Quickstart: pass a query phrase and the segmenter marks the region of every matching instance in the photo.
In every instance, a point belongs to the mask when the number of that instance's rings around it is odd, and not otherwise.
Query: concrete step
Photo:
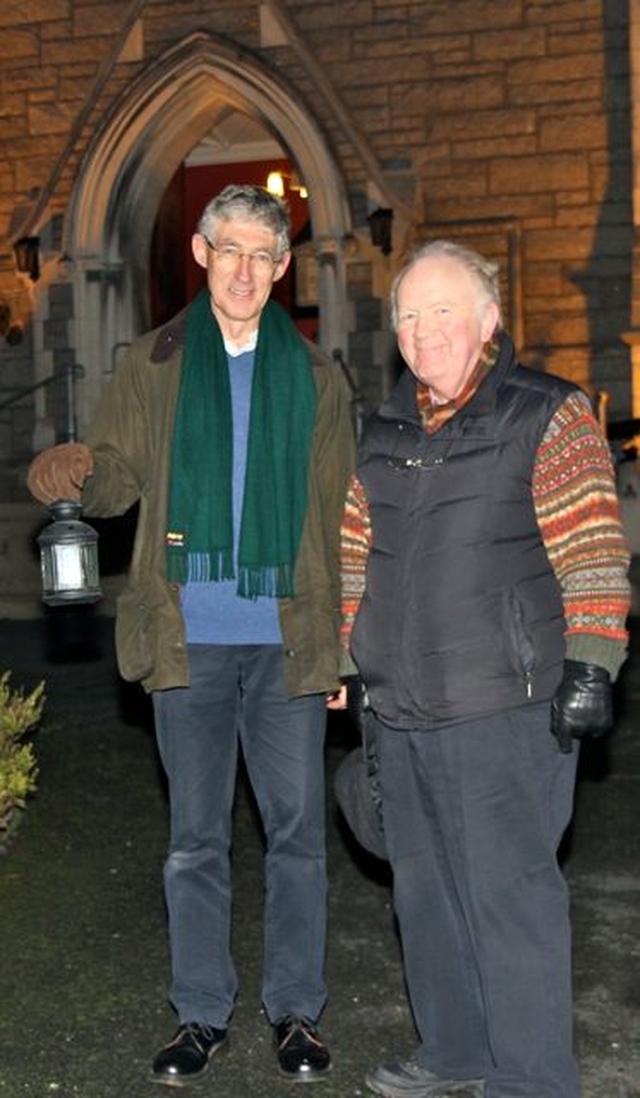
[[[37,503],[3,503],[0,509],[0,616],[4,618],[26,618],[37,617],[40,612],[40,570],[38,549],[35,538],[47,520],[46,510]]]

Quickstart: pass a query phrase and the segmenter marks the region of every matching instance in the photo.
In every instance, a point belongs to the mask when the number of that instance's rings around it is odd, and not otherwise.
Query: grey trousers
[[[394,902],[400,929],[407,985],[420,1042],[417,1059],[424,1067],[446,1078],[485,1078],[487,1098],[578,1098],[581,1093],[572,1035],[571,944],[567,887],[557,863],[556,851],[572,813],[577,753],[561,754],[550,732],[548,704],[540,704],[437,730],[399,731],[375,721],[387,847],[394,875]]]
[[[327,893],[325,847],[324,752],[326,705],[324,694],[289,699],[284,688],[281,646],[225,646],[189,645],[191,686],[153,694],[157,742],[169,785],[171,819],[170,850],[164,874],[172,963],[171,1000],[182,1022],[203,1022],[223,1029],[229,1022],[239,984],[230,950],[232,890],[230,852],[239,744],[260,813],[266,840],[265,880],[263,1002],[272,1023],[289,1013],[316,1021],[327,998],[324,974]]]

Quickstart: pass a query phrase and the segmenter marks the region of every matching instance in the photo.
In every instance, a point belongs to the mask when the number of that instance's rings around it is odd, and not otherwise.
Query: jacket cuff
[[[358,669],[356,665],[348,652],[342,651],[340,655],[339,664],[339,675],[341,679],[353,676],[358,675]]]

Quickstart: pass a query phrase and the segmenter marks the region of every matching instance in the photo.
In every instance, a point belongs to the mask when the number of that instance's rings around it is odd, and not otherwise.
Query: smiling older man
[[[571,947],[567,888],[557,863],[557,848],[571,817],[577,757],[573,737],[606,732],[612,723],[611,684],[624,658],[629,601],[628,554],[621,531],[610,455],[585,396],[574,384],[519,366],[510,337],[501,329],[497,268],[472,250],[441,240],[419,250],[396,277],[391,296],[399,347],[408,366],[394,392],[366,426],[343,524],[344,638],[366,687],[369,706],[367,737],[374,736],[386,849],[391,863],[407,986],[421,1044],[413,1058],[379,1066],[366,1077],[369,1089],[385,1098],[438,1098],[453,1094],[491,1098],[578,1098],[581,1088],[572,1046]]]

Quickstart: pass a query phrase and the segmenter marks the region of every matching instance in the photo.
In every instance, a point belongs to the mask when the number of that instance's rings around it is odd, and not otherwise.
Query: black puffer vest
[[[537,448],[556,409],[576,387],[558,378],[525,368],[516,363],[511,339],[503,335],[500,357],[471,400],[431,437],[425,434],[417,413],[414,376],[406,370],[388,402],[366,423],[357,472],[371,504],[373,543],[368,566],[367,587],[352,634],[352,652],[367,688],[372,708],[384,722],[399,728],[430,727],[464,720],[551,698],[561,678],[565,627],[560,589],[542,542],[532,499],[532,473]]]

